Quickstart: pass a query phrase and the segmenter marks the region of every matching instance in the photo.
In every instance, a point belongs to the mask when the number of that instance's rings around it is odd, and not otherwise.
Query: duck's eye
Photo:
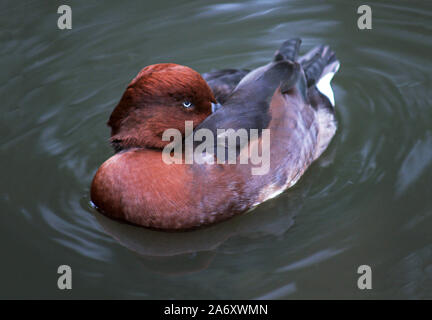
[[[183,107],[188,108],[192,107],[192,103],[189,101],[185,101],[182,103]]]

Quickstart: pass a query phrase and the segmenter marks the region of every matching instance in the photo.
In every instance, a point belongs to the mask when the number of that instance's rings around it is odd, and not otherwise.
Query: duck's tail
[[[299,50],[301,43],[301,39],[297,38],[296,38],[285,41],[275,53],[274,57],[274,61],[287,60],[294,61],[292,62],[297,61]]]
[[[334,74],[338,71],[340,64],[336,57],[335,53],[327,46],[321,45],[314,48],[302,56],[298,58],[301,40],[296,38],[284,42],[276,52],[274,57],[274,61],[287,60],[300,63],[304,71],[308,88],[315,86],[323,94],[329,99],[329,100],[333,107],[335,103],[334,94],[330,84]]]
[[[335,104],[334,94],[331,85],[331,81],[334,75],[339,70],[340,63],[335,54],[328,46],[321,45],[314,48],[300,58],[297,62],[301,63],[305,73],[308,87],[316,86],[317,89],[329,99],[329,100],[333,107]]]
[[[317,145],[315,150],[314,159],[317,159],[327,147],[336,131],[337,127],[334,111],[334,94],[330,83],[334,75],[338,70],[340,64],[336,57],[335,53],[327,46],[321,45],[314,48],[302,56],[298,58],[299,48],[301,43],[300,39],[293,39],[284,42],[278,51],[276,51],[274,58],[275,62],[282,60],[289,60],[292,62],[297,62],[305,74],[301,81],[302,85],[298,87],[307,101],[316,111],[315,115],[318,127]]]

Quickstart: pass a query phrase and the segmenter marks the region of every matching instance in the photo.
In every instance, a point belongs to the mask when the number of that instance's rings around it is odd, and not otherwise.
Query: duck
[[[99,167],[91,183],[90,194],[92,205],[101,213],[109,218],[152,229],[167,231],[191,230],[218,223],[251,210],[260,204],[277,196],[295,184],[309,167],[326,150],[337,130],[334,95],[330,82],[341,64],[328,45],[319,45],[300,56],[301,39],[295,38],[283,42],[269,63],[252,70],[240,69],[224,69],[201,74],[189,67],[173,63],[161,63],[144,67],[128,85],[119,102],[112,112],[107,123],[111,130],[110,142],[115,153]],[[186,142],[191,135],[204,131],[208,145],[205,152],[194,139],[189,149],[201,156],[201,161],[184,161],[186,153],[175,154],[174,150],[186,151]],[[265,156],[266,171],[258,174],[253,170],[256,165],[252,158],[252,149]],[[228,138],[226,132],[237,132],[244,130],[248,138],[240,143],[238,139],[234,139],[234,145],[220,144]],[[246,159],[251,161],[226,161],[230,150],[235,150],[230,160]],[[177,132],[177,140],[173,134],[168,140],[165,132]],[[166,162],[167,156],[181,161]]]

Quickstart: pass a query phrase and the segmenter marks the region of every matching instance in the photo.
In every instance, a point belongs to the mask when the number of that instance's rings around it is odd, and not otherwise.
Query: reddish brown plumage
[[[168,142],[161,140],[162,133],[167,129],[174,128],[184,133],[185,120],[192,120],[195,126],[202,122],[211,112],[211,102],[216,102],[211,90],[200,74],[188,67],[175,64],[168,63],[148,66],[141,70],[128,86],[121,99],[111,115],[108,124],[111,128],[111,141],[117,150],[133,147],[163,148]],[[189,109],[181,108],[184,101],[192,102],[193,107]]]
[[[239,212],[244,211],[247,207],[241,192],[244,181],[231,170],[221,171],[215,166],[202,168],[186,165],[167,165],[162,161],[161,152],[157,150],[137,148],[114,155],[100,167],[93,180],[91,191],[91,199],[105,215],[113,218],[120,219],[142,226],[169,230],[188,229],[224,220]],[[230,198],[237,200],[234,204],[226,200],[226,197],[220,196],[229,192]]]
[[[195,127],[211,113],[211,102],[215,102],[212,91],[198,73],[187,67],[174,64],[161,64],[146,67],[132,80],[110,117],[108,124],[112,130],[111,141],[117,151],[127,149],[127,151],[116,154],[101,165],[93,180],[91,188],[91,199],[101,212],[110,217],[127,221],[139,225],[162,229],[187,229],[223,220],[248,207],[241,198],[241,186],[243,182],[240,176],[235,178],[230,170],[221,172],[219,167],[204,168],[185,165],[169,165],[163,162],[161,150],[168,142],[160,140],[164,130],[174,128],[184,133],[185,121],[193,121]],[[235,204],[226,201],[221,195],[228,190],[232,198],[237,200]],[[184,109],[181,103],[186,100],[194,104],[192,109]],[[207,194],[205,186],[211,186],[211,191]]]

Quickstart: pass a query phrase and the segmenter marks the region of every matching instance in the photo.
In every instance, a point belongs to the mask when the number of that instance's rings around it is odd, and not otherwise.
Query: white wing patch
[[[331,85],[331,81],[334,75],[338,70],[340,65],[338,61],[335,61],[335,62],[327,66],[323,71],[324,76],[321,77],[316,85],[317,89],[328,98],[334,108],[335,103],[334,94]]]

